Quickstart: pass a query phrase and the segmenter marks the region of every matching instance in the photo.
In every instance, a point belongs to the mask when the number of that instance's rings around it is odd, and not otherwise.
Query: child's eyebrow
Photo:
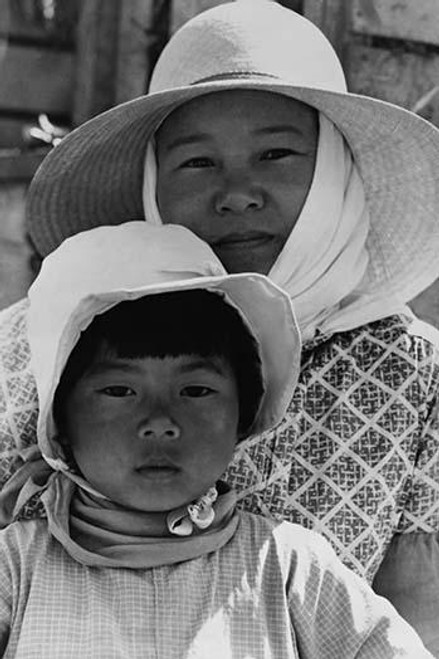
[[[88,372],[92,375],[97,375],[104,374],[111,371],[115,371],[132,372],[136,370],[141,370],[134,362],[126,361],[110,360],[104,360],[93,363]]]
[[[142,368],[128,358],[125,360],[105,360],[99,361],[92,365],[88,372],[93,376],[98,376],[113,371],[131,373],[135,371],[140,371]],[[189,373],[198,370],[209,370],[223,376],[227,370],[222,365],[221,360],[213,358],[205,358],[201,357],[192,359],[188,356],[188,361],[182,363],[179,367],[180,373]]]
[[[191,372],[197,370],[210,370],[220,375],[225,375],[225,370],[221,361],[213,358],[197,358],[186,363],[181,365],[180,368],[181,372],[184,373]]]

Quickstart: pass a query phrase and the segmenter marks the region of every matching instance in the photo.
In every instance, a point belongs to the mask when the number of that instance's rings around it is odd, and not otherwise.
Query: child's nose
[[[143,439],[179,439],[181,432],[179,426],[174,422],[170,416],[164,413],[154,415],[150,415],[142,420],[139,424],[138,431],[139,436]]]

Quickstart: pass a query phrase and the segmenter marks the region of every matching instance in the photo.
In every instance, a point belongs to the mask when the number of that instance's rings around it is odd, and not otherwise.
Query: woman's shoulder
[[[408,324],[407,332],[413,341],[420,343],[432,352],[439,352],[439,328],[414,316]]]
[[[340,340],[340,341],[356,339],[359,337],[369,337],[370,341],[380,341],[390,348],[397,348],[405,353],[413,352],[413,351],[427,355],[435,355],[439,348],[439,330],[430,324],[419,319],[413,315],[398,314],[364,325],[349,332],[345,332],[334,336],[335,340]]]
[[[329,407],[341,409],[347,423],[354,422],[353,412],[359,409],[361,417],[371,418],[381,408],[386,427],[394,430],[396,418],[403,414],[405,427],[412,427],[416,420],[413,416],[427,418],[431,405],[439,390],[439,341],[435,341],[436,333],[434,328],[425,327],[412,316],[394,315],[348,331],[336,333],[311,346],[305,344],[298,386],[294,398],[294,409],[306,408],[308,416],[314,419],[326,414],[326,428],[329,423],[327,411]]]
[[[421,320],[410,312],[406,314],[397,314],[390,316],[346,330],[327,335],[318,332],[312,340],[304,344],[304,351],[312,351],[318,348],[330,349],[336,345],[348,345],[366,340],[382,342],[390,346],[399,342],[408,347],[414,343],[424,344],[426,349],[433,350],[439,348],[439,329],[428,323]]]
[[[38,410],[36,385],[30,363],[30,349],[27,336],[27,319],[28,299],[24,298],[14,304],[0,311],[0,489],[22,462],[19,452],[25,447],[36,443],[36,427]]]
[[[26,328],[27,318],[27,312],[29,304],[28,298],[26,297],[0,310],[0,349],[4,341],[18,339],[22,338],[27,340]]]
[[[439,380],[439,330],[413,316],[403,314],[390,316],[350,330],[339,332],[327,337],[318,337],[313,342],[304,346],[303,366],[313,371],[329,364],[337,370],[345,370],[355,366],[362,373],[369,373],[375,369],[380,380],[392,373],[408,375],[415,370],[421,377],[426,376],[430,379],[432,371],[438,371],[436,376]]]

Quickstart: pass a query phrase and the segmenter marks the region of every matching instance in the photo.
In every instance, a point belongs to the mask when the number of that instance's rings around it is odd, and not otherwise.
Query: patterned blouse
[[[295,522],[318,531],[327,537],[345,563],[361,575],[372,580],[394,533],[437,532],[439,528],[439,425],[437,404],[439,377],[438,349],[428,340],[410,331],[410,321],[402,316],[393,316],[351,331],[320,338],[304,348],[300,380],[288,412],[282,424],[264,436],[256,438],[240,448],[225,479],[240,492],[242,506],[249,510]]]
[[[240,445],[225,478],[238,492],[241,507],[249,511],[297,523],[320,532],[327,537],[343,561],[360,575],[372,580],[395,533],[437,533],[439,529],[439,432],[438,409],[439,360],[437,347],[413,329],[417,324],[401,316],[393,316],[354,330],[327,337],[321,336],[304,347],[300,380],[286,417],[276,429]],[[21,464],[20,451],[36,441],[37,400],[35,383],[29,367],[29,348],[26,336],[26,299],[0,313],[0,487]],[[23,517],[36,517],[42,508],[34,500],[23,512]]]

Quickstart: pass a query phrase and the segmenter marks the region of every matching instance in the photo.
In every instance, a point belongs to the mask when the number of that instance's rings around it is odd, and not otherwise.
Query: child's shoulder
[[[311,575],[314,582],[320,582],[327,575],[341,583],[355,583],[358,577],[343,565],[328,541],[319,533],[297,524],[286,521],[279,521],[245,512],[241,514],[241,522],[240,526],[241,536],[241,554],[244,550],[247,559],[255,561],[256,556],[259,569],[275,569],[282,573],[285,584],[290,581],[293,589],[299,584],[307,582]]]
[[[260,546],[264,543],[275,547],[278,554],[286,560],[310,559],[319,560],[320,555],[326,560],[335,558],[335,554],[327,541],[321,534],[297,524],[286,521],[281,521],[244,511],[239,514],[241,519],[240,528],[240,534],[248,539],[253,547]]]
[[[34,520],[18,521],[14,522],[0,531],[0,549],[4,560],[8,555],[13,560],[34,560],[38,554],[45,554],[51,541],[51,537],[48,531],[47,521],[44,519],[32,519]]]

